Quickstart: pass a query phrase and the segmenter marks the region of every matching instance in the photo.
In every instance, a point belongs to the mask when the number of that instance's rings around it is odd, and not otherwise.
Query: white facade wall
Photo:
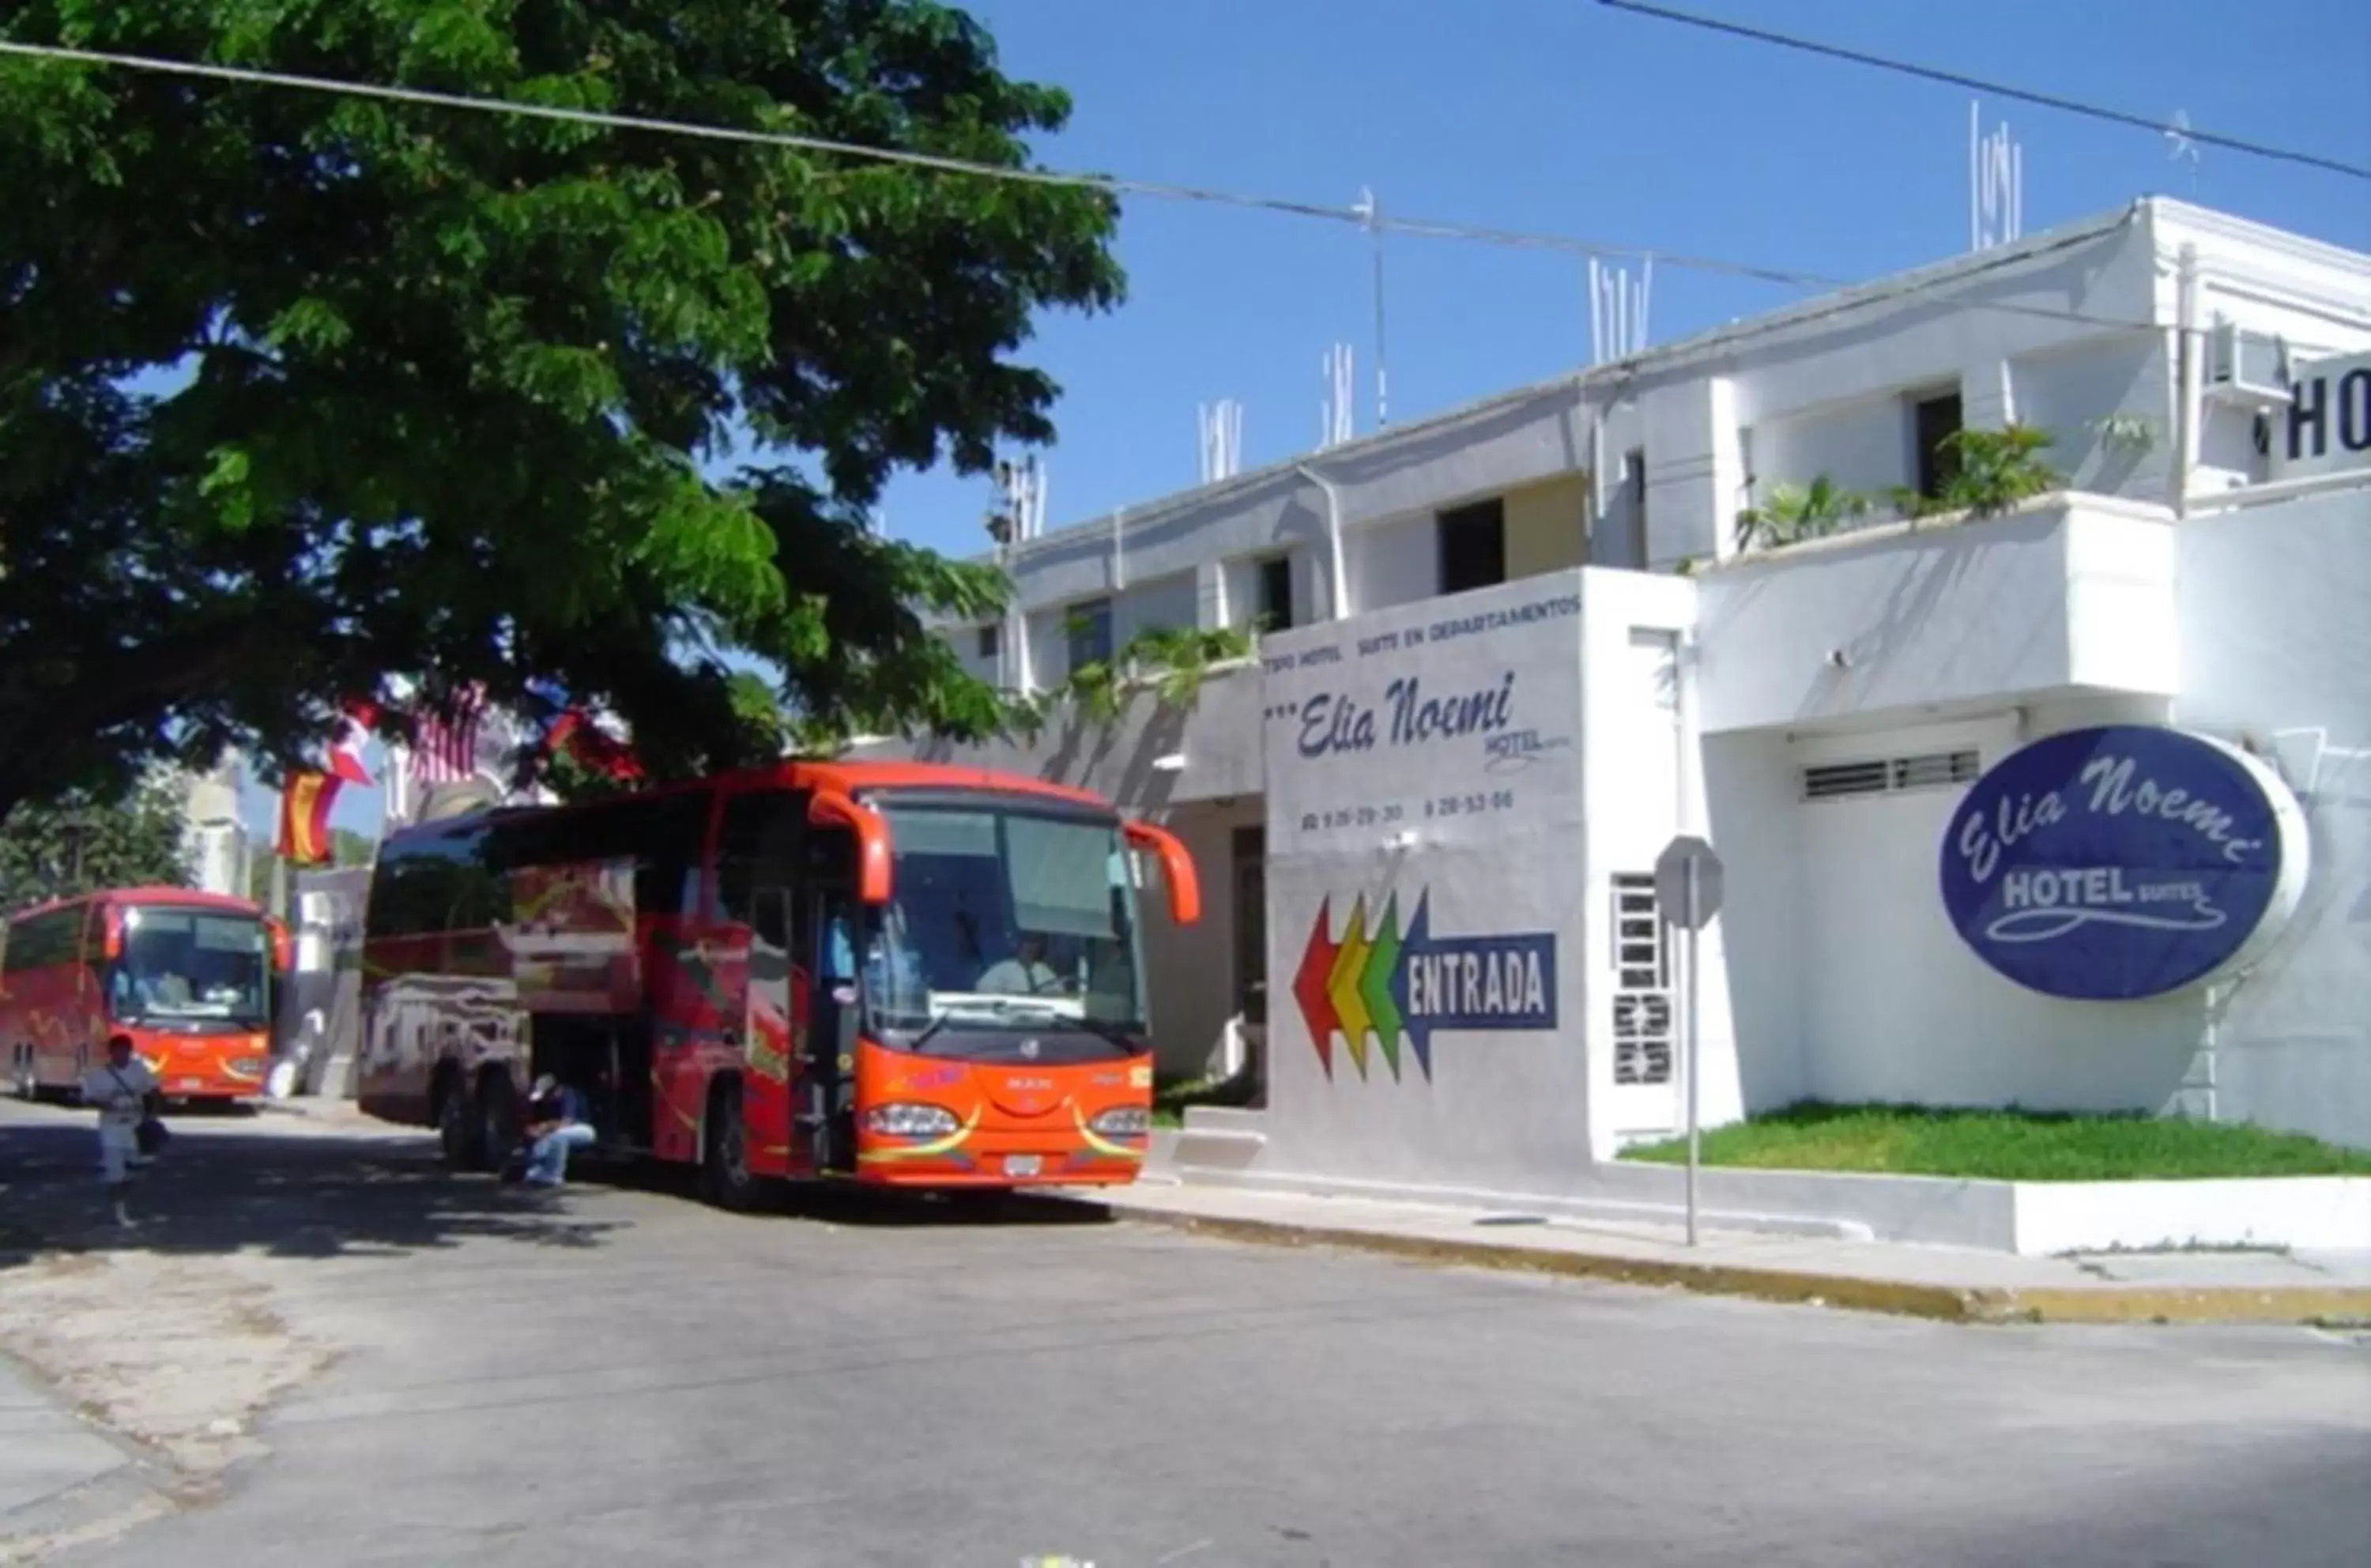
[[[2232,992],[2221,1018],[2215,1064],[2221,1113],[2371,1145],[2371,482],[2360,479],[2267,505],[2241,505],[2190,518],[2181,529],[2180,591],[2184,686],[2175,710],[2180,723],[2238,739],[2277,761],[2307,810],[2313,865],[2303,903],[2282,940]]]
[[[1187,713],[1140,698],[1116,726],[1069,721],[1035,742],[971,749],[964,759],[1079,784],[1166,819],[1193,847],[1207,894],[1198,930],[1153,933],[1151,997],[1163,1068],[1186,1075],[1222,1058],[1236,1037],[1232,829],[1268,816],[1269,1103],[1229,1158],[1264,1179],[1643,1202],[1661,1175],[1602,1163],[1624,1143],[1679,1125],[1679,1078],[1622,1077],[1619,894],[1677,831],[1712,838],[1729,867],[1724,913],[1705,936],[1704,1113],[1713,1122],[1807,1098],[2204,1113],[2371,1143],[2371,784],[2350,790],[2354,760],[2371,756],[2371,523],[2365,487],[2329,483],[2226,494],[2265,479],[2254,405],[2208,386],[2214,323],[2284,337],[2300,357],[2371,350],[2371,260],[2175,203],[2157,202],[1807,306],[1024,544],[1012,566],[1035,686],[1064,674],[1061,614],[1089,595],[1115,594],[1115,640],[1150,625],[1248,625],[1262,558],[1291,559],[1295,631],[1266,642],[1270,661],[1324,646],[1452,681],[1506,664],[1570,683],[1569,799],[1500,832],[1436,834],[1403,847],[1279,836],[1307,783],[1276,777],[1278,713],[1342,670],[1294,663],[1215,672]],[[1937,882],[1939,837],[1971,776],[2038,737],[2098,723],[2184,724],[2276,753],[2309,810],[2316,863],[2304,910],[2260,968],[2230,992],[2114,1004],[2065,1002],[2018,988],[1977,959],[1950,927]],[[1556,933],[1557,1030],[1440,1039],[1432,1076],[1324,1072],[1290,991],[1316,905],[1338,888],[1337,928],[1359,894],[1441,888],[1435,919]],[[2050,430],[2067,490],[1998,518],[1869,522],[1839,537],[1738,559],[1735,514],[1781,483],[1829,479],[1876,498],[1915,478],[1914,407],[1952,393],[1972,427],[2018,420]],[[1510,582],[1440,598],[1439,512],[1506,497]],[[1576,599],[1576,616],[1407,651],[1358,652],[1373,636],[1545,597]],[[1807,799],[1808,771],[1903,760],[1946,770],[1896,789]],[[1420,782],[1372,762],[1347,775],[1371,792]]]

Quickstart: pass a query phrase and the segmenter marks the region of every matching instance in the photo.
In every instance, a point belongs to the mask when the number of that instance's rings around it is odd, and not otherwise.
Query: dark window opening
[[[1438,522],[1440,593],[1452,594],[1507,582],[1503,500],[1494,498],[1439,513]]]
[[[998,658],[1000,645],[1000,628],[993,623],[977,628],[976,633],[976,655],[980,661],[992,662]]]
[[[1960,464],[1956,446],[1946,444],[1962,426],[1962,398],[1958,392],[1917,401],[1914,409],[1916,486],[1921,496],[1938,499],[1958,474]]]
[[[1068,644],[1068,670],[1074,673],[1089,664],[1109,664],[1114,651],[1111,600],[1105,598],[1082,602],[1070,608],[1064,623]]]
[[[1284,630],[1293,626],[1290,559],[1280,555],[1259,562],[1256,600],[1257,629],[1267,631]]]

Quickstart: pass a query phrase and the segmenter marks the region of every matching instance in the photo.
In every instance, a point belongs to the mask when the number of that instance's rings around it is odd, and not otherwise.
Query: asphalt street
[[[427,1143],[270,1118],[182,1124],[171,1167],[142,1194],[151,1223],[120,1244],[98,1228],[81,1117],[7,1106],[0,1126],[0,1302],[35,1279],[60,1240],[256,1295],[246,1317],[323,1353],[254,1424],[266,1450],[233,1462],[217,1493],[56,1561],[171,1568],[340,1564],[1013,1564],[1054,1556],[1108,1568],[1237,1564],[2179,1564],[2362,1568],[2371,1551],[2371,1353],[2357,1337],[2312,1331],[1976,1329],[1205,1240],[1050,1205],[983,1220],[920,1205],[808,1199],[753,1218],[712,1213],[669,1182],[584,1181],[549,1196],[442,1175]]]

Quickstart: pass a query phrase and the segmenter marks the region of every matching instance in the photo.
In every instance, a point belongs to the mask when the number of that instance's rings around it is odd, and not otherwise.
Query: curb
[[[1116,1217],[1232,1241],[1267,1245],[1335,1247],[1424,1262],[1557,1275],[1784,1303],[1842,1309],[1967,1324],[2266,1324],[2327,1326],[2371,1322],[2371,1287],[2180,1287],[2108,1286],[2026,1288],[1959,1287],[1860,1276],[1532,1248],[1278,1221],[1220,1217],[1108,1205]]]

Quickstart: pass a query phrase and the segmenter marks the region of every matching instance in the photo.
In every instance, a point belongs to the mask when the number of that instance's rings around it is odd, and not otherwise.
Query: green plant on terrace
[[[1776,548],[1835,533],[1845,522],[1864,516],[1870,508],[1867,497],[1836,486],[1826,473],[1821,473],[1807,486],[1781,482],[1773,486],[1764,504],[1741,511],[1737,518],[1739,548]]]

